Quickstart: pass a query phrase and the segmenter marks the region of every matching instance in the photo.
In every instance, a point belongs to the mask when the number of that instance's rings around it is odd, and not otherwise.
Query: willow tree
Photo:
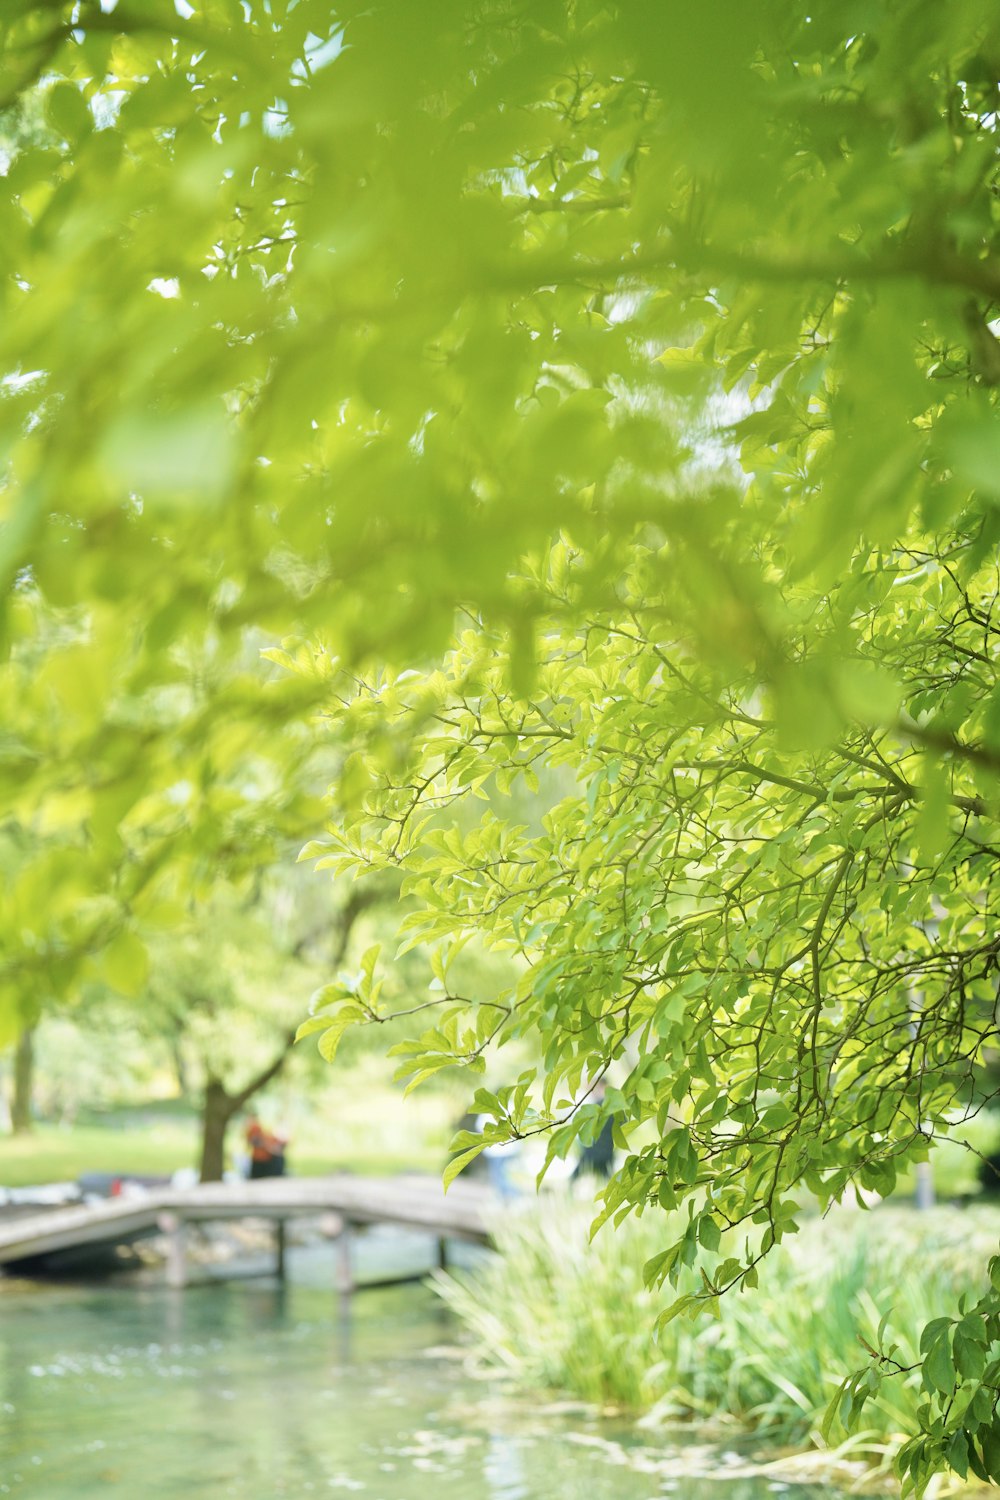
[[[226,738],[227,695],[213,690],[196,718],[173,686],[178,663],[207,640],[233,650],[252,628],[278,635],[299,678],[242,716],[262,754],[338,686],[330,710],[354,737],[340,787],[350,853],[409,861],[428,889],[428,936],[460,941],[467,920],[524,949],[524,992],[461,1008],[416,1055],[434,1067],[521,1027],[544,1033],[552,1082],[499,1100],[497,1130],[551,1127],[576,1079],[643,1042],[618,1105],[630,1119],[662,1117],[659,1154],[634,1153],[610,1193],[613,1210],[680,1195],[696,1206],[680,1259],[748,1214],[765,1237],[783,1232],[796,1182],[835,1196],[852,1177],[882,1184],[948,1122],[946,1099],[992,1032],[992,826],[1000,743],[994,696],[999,351],[996,150],[1000,25],[988,0],[789,4],[507,3],[204,0],[194,5],[16,1],[0,23],[0,102],[8,107],[0,227],[5,632],[4,704],[33,653],[50,654],[52,615],[73,640],[41,674],[59,743],[43,753],[15,712],[4,746],[10,848],[26,870],[56,832],[84,896],[120,891],[112,933],[139,922],[130,893],[150,805],[178,805],[169,744],[208,736],[238,781],[247,740]],[[916,1481],[944,1460],[994,1474],[995,1312],[992,1304],[929,1336],[927,1431],[905,1455]],[[490,776],[498,786],[537,748],[581,786],[532,839],[488,820],[469,840],[419,824],[420,804]],[[67,984],[76,955],[39,875],[31,938],[5,950],[6,991],[22,996],[39,964]],[[440,677],[376,676],[358,700],[329,665],[419,667],[448,647],[458,609],[469,628]],[[710,1292],[753,1275],[754,1246],[709,1275]],[[183,816],[157,866],[192,859]],[[89,963],[112,938],[97,928],[82,943]]]

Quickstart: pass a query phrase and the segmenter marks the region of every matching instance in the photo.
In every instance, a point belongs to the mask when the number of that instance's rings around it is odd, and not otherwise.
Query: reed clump
[[[589,1243],[590,1205],[555,1199],[508,1215],[495,1229],[499,1253],[474,1271],[438,1277],[437,1289],[474,1336],[478,1350],[489,1364],[506,1370],[522,1387],[565,1392],[581,1399],[656,1419],[730,1420],[788,1447],[822,1446],[819,1426],[835,1386],[868,1360],[860,1338],[873,1342],[881,1318],[888,1316],[887,1340],[900,1345],[896,1357],[903,1365],[918,1361],[919,1330],[933,1317],[956,1314],[962,1292],[977,1293],[988,1257],[996,1251],[1000,1213],[986,1208],[917,1213],[885,1207],[869,1213],[847,1210],[807,1224],[764,1260],[757,1290],[722,1297],[719,1318],[674,1319],[654,1338],[654,1323],[677,1292],[645,1287],[642,1266],[669,1242],[670,1226],[653,1214],[603,1230]],[[884,1464],[906,1431],[913,1429],[920,1400],[918,1372],[885,1382],[881,1396],[866,1407],[865,1426],[838,1449]]]

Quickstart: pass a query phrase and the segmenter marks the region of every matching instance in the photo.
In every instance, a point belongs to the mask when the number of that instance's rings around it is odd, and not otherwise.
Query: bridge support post
[[[276,1223],[276,1273],[279,1280],[284,1283],[286,1277],[286,1220],[278,1219]]]
[[[158,1226],[167,1238],[166,1280],[169,1287],[181,1289],[187,1285],[186,1244],[186,1225],[178,1214],[171,1212],[164,1212],[158,1216]]]
[[[336,1240],[336,1258],[335,1285],[340,1297],[342,1310],[346,1310],[355,1288],[353,1272],[352,1243],[352,1225],[346,1220]]]

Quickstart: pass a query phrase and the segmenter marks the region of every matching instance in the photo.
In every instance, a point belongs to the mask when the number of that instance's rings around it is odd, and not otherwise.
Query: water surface
[[[160,1285],[16,1285],[0,1289],[0,1494],[31,1500],[82,1500],[119,1495],[125,1500],[225,1497],[253,1500],[340,1494],[366,1500],[599,1500],[700,1500],[707,1492],[721,1500],[768,1500],[777,1491],[790,1500],[816,1500],[833,1492],[754,1479],[711,1479],[690,1474],[667,1447],[586,1414],[512,1400],[491,1383],[471,1377],[449,1314],[426,1289],[404,1288],[360,1294],[345,1321],[329,1285],[263,1281],[224,1282],[173,1293]]]

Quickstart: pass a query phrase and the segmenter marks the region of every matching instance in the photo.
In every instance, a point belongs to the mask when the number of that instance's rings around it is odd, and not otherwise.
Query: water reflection
[[[357,1297],[349,1325],[341,1318],[332,1288],[245,1281],[173,1292],[156,1287],[44,1288],[0,1292],[0,1493],[43,1500],[90,1500],[94,1497],[238,1497],[243,1500],[353,1492],[370,1500],[523,1500],[651,1500],[668,1494],[686,1500],[704,1495],[705,1478],[685,1475],[665,1450],[589,1420],[544,1415],[528,1402],[518,1409],[469,1376],[455,1352],[440,1347],[450,1334],[440,1304],[420,1289],[374,1292]],[[741,1479],[712,1486],[720,1500],[764,1500],[776,1486]],[[820,1491],[792,1488],[788,1500],[806,1500]]]
[[[486,1493],[494,1500],[525,1500],[529,1497],[521,1447],[496,1433],[489,1433],[487,1440],[482,1469]]]

